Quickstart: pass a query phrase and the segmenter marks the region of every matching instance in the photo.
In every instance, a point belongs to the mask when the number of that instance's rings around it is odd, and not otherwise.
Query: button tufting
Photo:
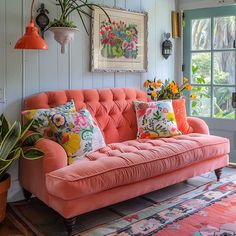
[[[98,90],[94,89],[79,90],[51,91],[37,94],[25,99],[25,109],[38,109],[42,108],[55,107],[63,104],[72,99],[74,100],[77,110],[80,110],[82,108],[87,107],[91,114],[95,118],[104,134],[105,139],[107,144],[114,142],[119,142],[137,138],[136,137],[136,117],[132,102],[137,99],[147,101],[147,96],[145,92],[130,88],[115,88],[113,89],[102,89]],[[115,135],[111,135],[112,132]]]

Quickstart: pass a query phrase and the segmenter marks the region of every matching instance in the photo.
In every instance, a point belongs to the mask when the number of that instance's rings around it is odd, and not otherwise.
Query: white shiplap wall
[[[18,51],[13,49],[16,42],[21,36],[29,22],[30,6],[32,0],[0,0],[0,88],[5,90],[6,103],[0,103],[0,113],[4,112],[9,119],[13,121],[20,118],[21,106],[23,99],[29,95],[43,91],[63,89],[97,88],[124,87],[128,87],[141,88],[144,80],[148,78],[152,79],[156,76],[164,80],[167,78],[175,79],[174,75],[175,71],[175,54],[166,61],[161,55],[161,43],[163,39],[163,33],[171,31],[171,10],[175,9],[175,0],[93,0],[92,2],[109,6],[140,11],[144,11],[148,12],[149,19],[148,24],[148,61],[149,65],[147,73],[90,73],[90,38],[85,32],[81,24],[75,14],[72,18],[81,30],[76,35],[75,39],[71,44],[64,55],[60,54],[60,47],[54,40],[51,32],[46,32],[45,39],[49,47],[49,51]],[[19,199],[21,195],[19,190],[17,165],[11,170],[12,178],[12,186],[9,192],[9,200]],[[36,0],[35,9],[36,11],[42,1],[46,7],[49,11],[51,21],[57,14],[57,10],[55,6],[55,0]],[[87,25],[90,25],[89,19],[86,19]]]

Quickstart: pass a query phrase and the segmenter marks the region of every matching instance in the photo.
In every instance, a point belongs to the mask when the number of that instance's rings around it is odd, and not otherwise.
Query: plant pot
[[[61,53],[64,54],[65,52],[65,45],[67,44],[74,39],[74,33],[80,30],[76,29],[78,28],[61,27],[51,27],[50,30],[51,31],[54,33],[54,38],[61,46]]]
[[[10,176],[9,174],[5,174],[2,181],[0,183],[0,224],[5,218],[6,212],[7,196],[8,189],[10,188],[10,182],[11,184]]]

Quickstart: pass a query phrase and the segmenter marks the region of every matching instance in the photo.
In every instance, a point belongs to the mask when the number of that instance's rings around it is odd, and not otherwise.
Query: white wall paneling
[[[4,110],[4,106],[3,99],[2,97],[5,89],[5,85],[6,61],[6,45],[5,47],[6,38],[5,40],[6,35],[6,31],[5,26],[6,26],[5,22],[6,12],[6,1],[0,1],[0,45],[3,45],[1,46],[0,47],[0,86],[1,92],[0,90],[1,95],[0,108],[0,115]]]
[[[67,47],[65,55],[60,53],[60,46],[53,38],[52,32],[48,31],[45,34],[45,39],[50,49],[46,51],[21,51],[13,49],[15,44],[25,31],[25,27],[29,24],[30,16],[30,8],[31,0],[0,0],[0,88],[6,90],[6,103],[0,103],[0,113],[4,112],[10,120],[20,119],[21,105],[24,98],[33,94],[43,91],[65,89],[98,88],[123,87],[128,87],[141,88],[145,79],[152,79],[156,76],[161,79],[169,78],[174,79],[175,65],[175,54],[166,61],[161,54],[161,46],[163,34],[171,31],[171,10],[175,10],[175,0],[89,0],[91,2],[112,7],[148,12],[148,73],[90,73],[90,36],[87,35],[78,16],[75,14],[71,17],[77,24],[80,31],[76,33],[74,41]],[[11,171],[13,182],[9,195],[11,200],[20,199],[17,167],[17,163]],[[35,3],[34,15],[42,2],[50,12],[49,16],[52,21],[59,12],[55,5],[55,0],[36,0]],[[90,19],[85,16],[86,25],[90,28]]]

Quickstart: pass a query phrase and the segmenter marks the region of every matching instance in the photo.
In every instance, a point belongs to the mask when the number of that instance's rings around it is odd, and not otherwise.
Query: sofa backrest
[[[92,115],[96,120],[103,134],[107,144],[111,143],[124,141],[136,138],[137,130],[137,125],[135,112],[133,104],[133,100],[138,100],[147,101],[147,96],[145,92],[130,88],[115,88],[113,89],[104,89],[70,90],[52,91],[40,93],[26,98],[24,104],[24,110],[34,109],[51,108],[61,105],[72,99],[74,100],[77,111],[85,107],[89,110]]]

